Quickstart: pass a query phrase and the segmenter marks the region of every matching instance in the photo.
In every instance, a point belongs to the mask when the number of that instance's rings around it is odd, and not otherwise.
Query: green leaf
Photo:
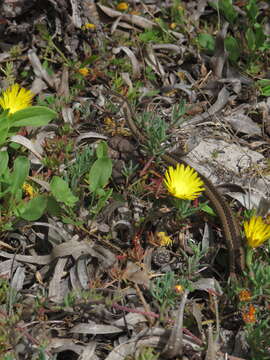
[[[42,126],[46,125],[53,119],[57,116],[56,112],[46,107],[40,106],[32,106],[19,111],[18,111],[10,116],[11,121],[12,121],[11,125],[12,127],[33,126]]]
[[[8,165],[9,157],[7,151],[0,151],[0,175],[5,175],[7,173],[8,169]]]
[[[114,189],[110,189],[106,191],[105,191],[102,189],[104,192],[105,193],[101,195],[103,196],[100,196],[96,205],[93,209],[90,210],[92,214],[93,214],[97,215],[102,209],[105,205],[106,201],[111,197],[113,190]]]
[[[53,196],[48,196],[47,201],[47,212],[52,216],[54,216],[59,217],[61,213],[61,208],[59,204]]]
[[[94,192],[101,188],[102,188],[107,184],[112,173],[112,162],[110,158],[104,157],[106,158],[100,158],[96,160],[90,170],[88,179],[89,181],[89,187],[90,191]]]
[[[26,203],[18,209],[19,211],[19,217],[23,218],[25,220],[31,221],[35,221],[39,219],[44,213],[46,211],[47,203],[47,197],[43,195],[38,195],[40,196],[35,197]]]
[[[270,79],[260,79],[262,80],[258,80],[257,83],[258,85],[262,87],[269,86],[270,86]]]
[[[261,95],[266,96],[270,96],[270,85],[266,86],[261,89]]]
[[[8,116],[9,110],[7,109],[8,110],[4,110],[0,116],[0,127],[2,123],[4,118],[8,118]]]
[[[212,216],[216,216],[216,214],[212,208],[206,203],[202,203],[201,205],[200,203],[200,210],[201,210]]]
[[[98,144],[98,145],[96,149],[97,158],[100,159],[98,158],[103,158],[108,157],[108,146],[106,142],[102,141]]]
[[[234,62],[238,62],[237,61],[239,57],[241,52],[241,50],[237,41],[234,37],[230,36],[225,39],[225,45],[226,49],[229,53],[229,59]]]
[[[256,50],[261,47],[264,43],[266,39],[266,37],[264,33],[263,29],[261,25],[257,23],[255,23],[254,26],[255,36]]]
[[[14,164],[13,172],[11,173],[10,182],[11,186],[10,187],[10,191],[14,196],[17,192],[17,191],[21,189],[29,173],[30,165],[29,161],[26,157],[22,156],[20,156],[15,159]]]
[[[0,117],[0,145],[3,145],[8,137],[9,130],[10,126],[10,120],[8,116],[2,114]],[[7,114],[7,112],[4,113]]]
[[[259,13],[259,10],[257,4],[256,5],[257,0],[249,0],[249,1],[246,7],[247,11],[247,14],[250,20],[251,20],[254,24]]]
[[[100,56],[98,55],[93,55],[89,57],[88,57],[82,62],[81,67],[85,67],[85,66],[94,64],[96,62],[100,59]]]
[[[62,202],[66,205],[70,207],[74,206],[78,200],[79,199],[75,196],[74,196],[69,187],[68,183],[60,177],[56,176],[54,176],[50,184],[51,190],[53,195],[57,201]]]
[[[213,36],[209,34],[199,34],[198,38],[197,39],[199,44],[203,49],[207,50],[212,53],[213,53],[215,46],[215,40]]]
[[[218,11],[220,11],[230,23],[235,23],[233,22],[237,19],[238,15],[234,8],[232,4],[232,0],[218,0],[220,1],[210,2],[208,4]]]
[[[250,28],[249,28],[246,33],[247,44],[249,49],[249,50],[254,51],[256,48],[256,42],[255,35],[252,29]]]

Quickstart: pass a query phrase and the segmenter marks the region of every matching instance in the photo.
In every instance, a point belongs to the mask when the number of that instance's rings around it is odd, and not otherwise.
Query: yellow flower
[[[30,199],[34,198],[36,194],[34,189],[30,184],[26,183],[24,183],[23,186],[23,191],[28,195]]]
[[[96,29],[96,25],[91,23],[87,23],[82,26],[82,30],[87,30],[87,29],[91,30],[95,30]]]
[[[177,24],[175,23],[171,23],[169,26],[171,30],[174,30],[177,26]]]
[[[248,221],[244,221],[244,228],[245,234],[248,244],[251,248],[255,248],[259,246],[265,242],[266,240],[270,239],[270,225],[265,223],[262,218],[261,216],[252,216],[250,220]]]
[[[124,11],[128,9],[129,5],[125,2],[121,2],[117,5],[117,9],[120,11]]]
[[[183,293],[184,289],[184,287],[182,285],[178,284],[179,285],[175,285],[174,288],[175,292],[180,294]]]
[[[164,232],[157,232],[157,234],[156,234],[158,238],[160,246],[168,246],[172,244],[172,239]]]
[[[89,69],[84,67],[85,68],[81,68],[78,70],[80,74],[84,76],[85,77],[89,75]]]
[[[34,95],[31,91],[24,88],[20,88],[19,84],[14,84],[7,89],[3,92],[1,97],[0,98],[0,105],[4,110],[9,109],[9,113],[12,114],[27,107],[31,106]]]
[[[164,181],[165,185],[170,193],[177,198],[188,200],[193,200],[197,198],[201,194],[204,189],[204,184],[195,170],[189,166],[185,166],[184,164],[177,164],[176,169],[171,166],[166,170]]]

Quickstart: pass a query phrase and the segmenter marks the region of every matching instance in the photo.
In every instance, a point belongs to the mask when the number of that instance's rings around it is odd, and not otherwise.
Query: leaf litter
[[[13,77],[34,92],[40,105],[49,104],[60,115],[56,123],[38,128],[27,127],[24,134],[14,134],[11,140],[29,152],[31,175],[27,178],[41,193],[52,194],[52,178],[58,176],[64,179],[54,196],[62,205],[44,214],[38,221],[16,220],[12,229],[2,231],[0,246],[0,319],[4,332],[0,332],[0,353],[2,359],[154,359],[158,358],[215,359],[252,359],[243,331],[243,321],[234,296],[227,293],[228,261],[218,221],[197,216],[179,225],[172,209],[164,200],[161,165],[130,137],[129,128],[125,129],[125,111],[121,99],[107,93],[108,88],[127,96],[138,115],[147,111],[170,123],[174,105],[185,99],[187,111],[180,126],[168,125],[169,141],[167,136],[159,146],[181,153],[187,151],[183,138],[197,134],[195,148],[184,155],[194,167],[211,179],[216,185],[225,183],[226,194],[237,200],[236,208],[250,209],[248,202],[269,212],[269,182],[269,102],[255,86],[256,77],[252,72],[253,62],[245,73],[231,60],[226,41],[233,30],[230,15],[222,13],[222,26],[218,27],[219,16],[209,1],[191,2],[130,1],[127,12],[119,11],[112,3],[74,0],[57,2],[50,0],[42,2],[20,0],[14,7],[9,0],[2,3],[0,30],[3,35],[0,86],[5,89]],[[107,176],[102,173],[99,177],[104,180],[104,189],[94,199],[87,175],[94,161],[93,156],[102,140],[108,140],[108,154],[113,161],[112,178],[108,185],[115,190],[106,197]],[[81,186],[73,189],[77,201],[75,216],[71,216],[61,190],[70,179]],[[205,48],[197,40],[204,24],[208,24],[209,33],[214,39],[214,49]],[[175,242],[167,250],[160,246],[157,234],[162,231],[172,236]],[[99,161],[108,163],[105,150],[97,156]],[[267,2],[262,1],[260,17],[267,13]],[[233,7],[238,15],[243,11],[241,1]],[[90,70],[85,77],[78,72],[83,68]],[[269,63],[269,48],[265,53],[265,63]],[[256,76],[266,76],[266,66]],[[231,183],[240,186],[233,193]],[[215,19],[216,27],[211,23],[211,16]],[[150,124],[148,118],[142,131]],[[8,71],[8,63],[12,64],[12,71]],[[110,119],[105,127],[105,117]]]

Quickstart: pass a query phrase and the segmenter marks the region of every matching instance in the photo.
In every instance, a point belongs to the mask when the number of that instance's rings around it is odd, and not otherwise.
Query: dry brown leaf
[[[48,74],[48,73],[44,67],[42,67],[42,65],[36,53],[33,49],[30,49],[28,52],[28,57],[30,62],[31,62],[34,72],[36,76],[43,79],[51,88],[55,88],[55,84],[56,82],[54,77]]]
[[[85,334],[98,335],[111,334],[115,334],[123,332],[123,329],[110,325],[100,325],[90,320],[87,324],[83,323],[78,324],[73,327],[70,331],[72,333],[78,333]]]
[[[150,284],[149,276],[146,270],[145,270],[141,267],[130,261],[127,264],[125,271],[123,275],[123,278],[135,283],[143,285],[149,288]]]
[[[135,25],[143,29],[151,29],[151,28],[156,26],[157,25],[153,22],[138,15],[124,14],[118,11],[112,9],[106,6],[99,4],[98,3],[99,8],[108,16],[114,18],[118,17],[120,16],[122,20],[127,22],[133,25]]]
[[[54,273],[49,285],[49,297],[51,301],[58,303],[62,301],[64,297],[64,295],[62,290],[62,286],[63,282],[62,283],[62,278],[65,274],[64,269],[66,265],[67,261],[67,259],[66,258],[62,258],[58,260],[54,270]]]

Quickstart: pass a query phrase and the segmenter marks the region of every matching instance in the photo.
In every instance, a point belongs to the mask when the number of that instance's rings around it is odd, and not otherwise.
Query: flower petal
[[[266,240],[270,239],[270,225],[264,222],[262,217],[260,216],[252,216],[249,221],[245,221],[244,224],[244,230],[248,245],[253,248],[255,248],[259,246],[265,242]]]
[[[164,178],[164,183],[170,193],[174,196],[181,199],[188,200],[193,200],[197,198],[201,194],[204,189],[204,184],[195,170],[189,166],[185,166],[184,164],[177,164],[176,169],[171,166],[167,169]]]
[[[20,88],[19,84],[15,84],[5,90],[0,98],[0,105],[3,109],[4,110],[9,109],[9,113],[12,114],[27,107],[31,106],[32,100],[34,95],[31,91],[24,88]]]

